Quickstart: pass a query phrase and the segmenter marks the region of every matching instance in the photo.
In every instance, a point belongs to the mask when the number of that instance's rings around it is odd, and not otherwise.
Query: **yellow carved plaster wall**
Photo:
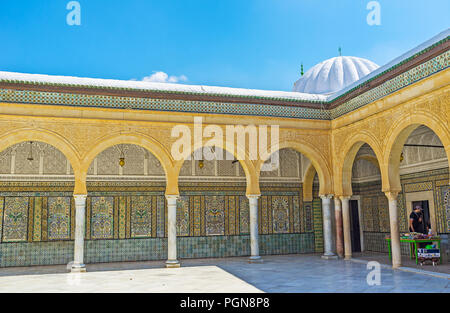
[[[275,151],[285,148],[294,149],[309,158],[319,178],[320,186],[319,194],[337,194],[345,196],[351,196],[351,170],[357,152],[364,143],[368,143],[375,153],[380,169],[384,191],[400,192],[399,173],[399,160],[402,147],[410,133],[420,125],[425,125],[434,131],[443,143],[448,158],[450,154],[450,107],[449,92],[450,70],[448,69],[331,121],[307,120],[268,117],[160,112],[150,111],[137,112],[132,110],[35,105],[0,103],[0,151],[20,142],[29,141],[41,141],[54,146],[64,154],[71,164],[74,172],[75,186],[74,194],[86,194],[86,179],[88,168],[95,157],[101,152],[109,147],[119,144],[133,144],[141,146],[155,155],[163,166],[166,176],[166,195],[178,195],[178,176],[184,160],[174,160],[171,154],[171,146],[178,139],[171,136],[171,130],[175,125],[184,124],[193,129],[193,116],[203,116],[203,128],[214,123],[224,128],[226,124],[243,125],[280,125],[279,144],[271,148]],[[265,160],[250,160],[247,148],[235,145],[235,152],[242,149],[246,158],[240,162],[247,178],[247,195],[260,195],[259,184],[260,169]],[[226,141],[221,148],[226,149]],[[203,140],[204,146],[208,140]]]

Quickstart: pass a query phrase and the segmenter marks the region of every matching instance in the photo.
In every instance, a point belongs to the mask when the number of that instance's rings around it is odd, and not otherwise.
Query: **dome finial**
[[[338,48],[339,56],[342,56],[342,51],[341,47]]]
[[[303,63],[301,63],[301,76],[305,75],[304,74]]]

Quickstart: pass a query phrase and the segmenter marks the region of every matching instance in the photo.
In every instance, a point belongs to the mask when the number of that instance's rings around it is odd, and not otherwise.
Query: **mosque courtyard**
[[[181,268],[165,269],[160,261],[115,263],[87,264],[87,273],[66,273],[66,266],[50,266],[5,268],[0,270],[0,292],[100,292],[105,293],[112,292],[191,293],[257,293],[261,292],[278,293],[322,293],[339,292],[374,293],[411,292],[450,293],[450,276],[445,274],[432,275],[401,270],[393,270],[387,266],[381,266],[380,285],[368,285],[367,276],[370,271],[362,261],[324,260],[317,253],[307,255],[290,255],[266,256],[262,264],[249,264],[247,258],[241,257],[217,259],[197,259],[183,260]]]

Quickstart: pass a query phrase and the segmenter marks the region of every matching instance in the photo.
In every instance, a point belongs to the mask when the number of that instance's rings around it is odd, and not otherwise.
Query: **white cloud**
[[[141,81],[150,82],[173,83],[184,82],[188,80],[188,79],[185,75],[175,76],[170,76],[166,73],[161,71],[155,71],[152,75],[144,77]]]

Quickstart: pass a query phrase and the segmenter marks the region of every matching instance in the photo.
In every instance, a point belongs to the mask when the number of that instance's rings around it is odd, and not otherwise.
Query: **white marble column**
[[[398,220],[397,200],[398,192],[384,192],[389,201],[389,212],[390,222],[391,244],[391,248],[392,264],[393,268],[397,268],[401,266],[401,257],[400,238]]]
[[[87,195],[74,195],[75,205],[76,210],[75,219],[75,231],[74,254],[74,261],[71,267],[71,272],[86,272],[86,268],[84,264],[84,246],[85,224],[85,215],[86,201]]]
[[[180,263],[177,259],[177,253],[176,230],[176,221],[177,205],[177,201],[178,195],[166,195],[168,207],[168,258],[166,262],[166,268],[173,268],[180,267]]]
[[[320,197],[322,200],[323,227],[324,249],[324,253],[321,258],[329,259],[333,259],[337,258],[336,254],[333,251],[333,242],[332,244],[333,236],[332,227],[331,204],[331,199],[334,195],[321,195]]]
[[[344,249],[345,259],[351,259],[352,257],[351,231],[350,230],[351,225],[350,224],[350,211],[349,204],[350,196],[342,196],[340,197],[342,204],[342,212],[343,222],[344,244]]]
[[[249,201],[250,235],[251,255],[249,259],[249,263],[258,263],[263,262],[259,254],[258,218],[258,200],[261,195],[247,195]]]

